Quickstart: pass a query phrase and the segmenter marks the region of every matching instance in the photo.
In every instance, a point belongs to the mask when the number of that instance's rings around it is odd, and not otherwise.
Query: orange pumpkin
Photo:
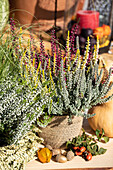
[[[103,35],[106,36],[110,35],[111,31],[110,26],[106,25],[103,24],[102,28],[103,26]]]
[[[103,36],[107,36],[110,35],[111,31],[110,26],[103,24],[103,26],[102,27],[98,27],[95,29],[94,30],[94,35],[97,37],[98,36],[100,40]]]
[[[103,27],[96,27],[98,28],[94,29],[94,34],[97,38],[97,35],[99,39],[103,37]]]
[[[91,127],[94,131],[97,129],[99,129],[101,132],[102,134],[102,128],[104,129],[105,133],[105,135],[109,137],[113,137],[113,98],[112,100],[107,102],[107,103],[97,105],[97,106],[92,107],[89,111],[90,114],[94,113],[97,114],[93,117],[88,119],[88,121]],[[109,55],[105,56],[107,55],[104,56],[103,54],[102,59],[105,66],[104,73],[103,77],[104,76],[107,76],[104,74],[108,74],[108,71],[111,66],[112,66],[113,60],[112,55]],[[106,97],[107,97],[112,94],[113,94],[113,86],[112,88],[109,92]],[[113,77],[112,75],[110,81],[113,82]],[[101,65],[100,66],[101,68]]]

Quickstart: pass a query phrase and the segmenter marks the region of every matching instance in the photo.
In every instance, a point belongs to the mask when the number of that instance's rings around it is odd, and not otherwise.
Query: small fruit
[[[80,150],[82,153],[85,152],[86,149],[83,145],[80,149]]]
[[[90,153],[89,152],[87,156],[86,157],[87,162],[88,161],[92,159],[92,154]]]
[[[46,163],[50,162],[52,156],[52,152],[47,148],[43,148],[39,149],[37,153],[38,153],[38,157],[39,159],[42,163]]]
[[[82,151],[81,153],[80,148],[75,151],[76,156],[81,156],[82,155]]]
[[[79,147],[74,146],[73,149],[75,150],[79,149]]]
[[[82,152],[81,151],[77,151],[75,152],[76,156],[81,156],[82,154]]]

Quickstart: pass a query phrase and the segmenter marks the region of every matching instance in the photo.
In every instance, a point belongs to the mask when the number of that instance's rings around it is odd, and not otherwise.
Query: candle
[[[94,30],[95,28],[99,27],[99,12],[87,10],[83,11],[85,10],[81,10],[77,12],[77,19],[79,22],[80,29],[85,28],[90,28]]]

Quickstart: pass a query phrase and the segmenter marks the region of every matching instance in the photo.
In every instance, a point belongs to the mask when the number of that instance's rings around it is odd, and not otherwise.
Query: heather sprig
[[[78,48],[76,52],[74,55],[70,48],[70,40],[69,33],[68,33],[66,50],[61,53],[57,53],[55,49],[54,50],[54,56],[48,54],[47,53],[45,57],[44,54],[39,56],[38,63],[38,68],[32,68],[32,63],[27,66],[28,68],[29,66],[29,77],[34,77],[35,74],[35,85],[38,86],[36,82],[48,82],[48,85],[46,86],[46,90],[50,92],[54,89],[54,96],[51,96],[51,108],[48,104],[48,114],[69,114],[80,115],[88,117],[92,116],[94,115],[90,115],[86,114],[86,110],[87,110],[98,103],[106,102],[112,98],[112,95],[106,99],[104,98],[107,93],[111,88],[113,86],[106,82],[109,82],[110,76],[110,72],[108,78],[104,83],[104,84],[101,82],[102,78],[102,69],[99,75],[98,72],[98,42],[97,40],[97,45],[95,45],[95,49],[94,51],[93,58],[89,58],[90,42],[89,38],[88,38],[86,47],[86,51],[84,54],[84,56],[80,56],[80,52]],[[43,60],[43,58],[45,58],[48,60]],[[54,43],[54,47],[56,48],[56,46]],[[44,49],[44,46],[41,48]],[[59,63],[56,62],[59,60]],[[45,66],[44,68],[43,70],[43,66]]]
[[[72,27],[71,31],[70,34],[71,32],[70,39],[70,44],[71,42],[70,46],[71,44],[71,49],[74,54],[76,51],[75,45],[75,41],[76,37],[78,34],[79,27],[77,23],[75,23]]]

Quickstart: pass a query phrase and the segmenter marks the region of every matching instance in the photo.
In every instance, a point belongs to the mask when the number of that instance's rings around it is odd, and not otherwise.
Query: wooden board
[[[106,144],[98,142],[99,146],[107,149],[107,151],[106,153],[102,155],[94,156],[91,161],[88,162],[86,161],[82,158],[78,156],[74,157],[74,159],[65,163],[58,163],[51,160],[50,163],[44,163],[44,164],[39,162],[38,160],[34,160],[26,164],[26,170],[46,170],[46,169],[50,170],[61,169],[61,170],[66,169],[70,170],[73,169],[73,170],[77,168],[93,168],[93,170],[96,168],[101,168],[100,170],[105,169],[103,168],[111,169],[113,166],[113,138],[110,138],[110,141],[107,143]],[[84,120],[83,127],[89,135],[90,134],[94,134],[94,133],[90,127],[87,120]]]

